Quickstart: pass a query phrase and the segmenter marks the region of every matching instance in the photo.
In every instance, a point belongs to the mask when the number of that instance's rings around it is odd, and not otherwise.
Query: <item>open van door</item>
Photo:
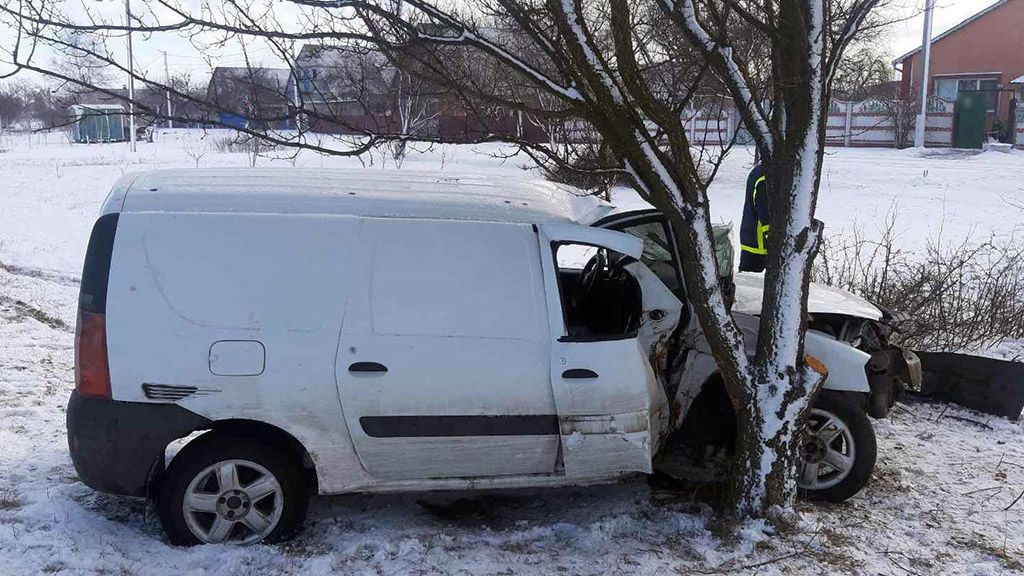
[[[667,398],[648,359],[648,351],[639,336],[644,304],[641,283],[627,270],[627,266],[643,266],[637,261],[643,249],[642,241],[626,234],[574,225],[546,224],[539,227],[539,237],[552,344],[551,379],[557,414],[565,475],[576,478],[594,478],[628,472],[649,472],[669,415]]]

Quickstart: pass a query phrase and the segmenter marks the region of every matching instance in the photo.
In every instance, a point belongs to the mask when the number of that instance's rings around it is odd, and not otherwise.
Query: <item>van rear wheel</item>
[[[864,487],[870,478],[876,462],[877,448],[874,430],[863,408],[846,395],[823,390],[812,408],[800,440],[797,484],[804,497],[833,502],[841,502],[851,497]]]
[[[276,542],[291,536],[304,520],[308,502],[308,494],[297,465],[285,454],[275,448],[242,437],[209,433],[184,446],[172,461],[161,485],[157,500],[161,524],[174,545],[191,545],[209,543],[253,544],[259,542]]]

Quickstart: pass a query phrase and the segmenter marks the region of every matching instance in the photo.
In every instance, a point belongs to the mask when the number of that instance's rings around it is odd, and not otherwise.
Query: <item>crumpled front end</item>
[[[915,353],[891,345],[888,349],[874,351],[867,367],[870,389],[868,413],[875,418],[884,418],[901,395],[908,390],[920,393],[923,379],[921,361]]]

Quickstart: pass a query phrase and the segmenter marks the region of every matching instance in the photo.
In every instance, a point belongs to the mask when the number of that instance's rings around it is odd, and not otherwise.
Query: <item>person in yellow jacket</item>
[[[758,272],[763,272],[766,266],[767,246],[767,235],[770,229],[769,220],[769,198],[764,167],[759,163],[749,173],[747,181],[745,199],[740,231],[740,246],[741,250],[739,267],[739,271]]]

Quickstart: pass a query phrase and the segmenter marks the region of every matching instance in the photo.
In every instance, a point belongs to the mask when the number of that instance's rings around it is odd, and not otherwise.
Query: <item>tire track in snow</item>
[[[0,261],[0,269],[7,272],[12,275],[28,277],[38,279],[68,287],[77,287],[81,284],[79,277],[39,268],[26,267],[9,264]]]
[[[51,328],[67,332],[73,332],[73,328],[61,319],[51,315],[43,310],[23,301],[0,294],[0,308],[10,308],[14,313],[15,318],[22,317],[30,317],[50,327]]]

